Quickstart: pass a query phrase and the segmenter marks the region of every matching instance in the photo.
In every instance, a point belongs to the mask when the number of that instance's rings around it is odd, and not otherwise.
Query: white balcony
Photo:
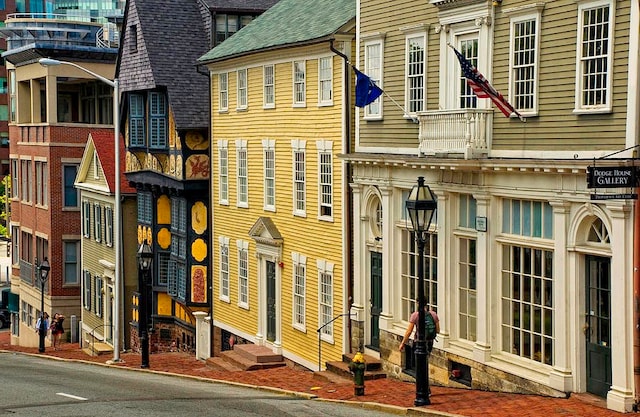
[[[447,110],[429,111],[418,113],[419,125],[419,156],[428,155],[444,155],[451,156],[460,155],[467,159],[482,157],[486,156],[490,148],[491,140],[493,113],[493,109],[459,109],[457,110]]]

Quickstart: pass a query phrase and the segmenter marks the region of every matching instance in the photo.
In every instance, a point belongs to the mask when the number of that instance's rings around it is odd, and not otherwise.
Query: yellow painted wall
[[[344,276],[342,262],[344,247],[342,240],[342,168],[338,156],[342,151],[343,134],[342,101],[343,60],[333,55],[326,44],[312,49],[288,49],[285,54],[295,56],[295,60],[306,59],[306,108],[294,108],[292,104],[292,61],[283,61],[283,51],[251,57],[253,64],[248,67],[248,110],[236,111],[236,73],[230,68],[247,62],[224,63],[229,70],[229,110],[225,113],[218,113],[218,78],[214,75],[212,81],[212,134],[213,138],[212,191],[214,225],[212,247],[215,320],[251,336],[256,334],[259,313],[258,308],[256,244],[248,233],[260,216],[270,217],[283,237],[282,267],[278,267],[281,278],[282,349],[313,363],[317,363],[318,279],[317,260],[325,260],[334,264],[334,315],[343,313]],[[316,145],[317,140],[333,141],[333,222],[318,220],[318,157]],[[293,212],[292,150],[291,143],[293,139],[306,140],[306,217],[295,217]],[[307,256],[306,293],[306,332],[294,329],[292,311],[293,274],[292,251]],[[275,139],[276,177],[276,212],[264,210],[263,153],[262,139]],[[239,139],[247,140],[248,162],[249,208],[237,208],[236,157],[235,141]],[[318,107],[318,55],[333,57],[333,80],[334,98],[332,106]],[[238,251],[236,243],[239,239],[249,241],[249,310],[238,307]],[[217,140],[228,140],[229,170],[229,205],[219,203],[219,176]],[[219,236],[229,237],[229,261],[230,301],[220,301],[220,251]],[[263,63],[275,63],[276,87],[276,109],[263,109]],[[337,320],[334,324],[334,345],[323,344],[323,360],[338,360],[343,352],[343,320]]]

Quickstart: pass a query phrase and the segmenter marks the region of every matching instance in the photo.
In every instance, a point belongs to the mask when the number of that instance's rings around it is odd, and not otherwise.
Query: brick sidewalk
[[[355,396],[352,381],[340,378],[324,378],[308,370],[288,367],[265,370],[236,372],[214,371],[192,355],[178,352],[151,354],[150,359],[150,370],[192,376],[215,380],[246,384],[251,386],[275,388],[326,399],[377,404],[400,407],[406,409],[414,409],[415,385],[390,378],[366,381],[364,396]],[[604,409],[604,401],[589,395],[575,394],[566,399],[551,398],[531,395],[510,394],[432,386],[431,405],[419,409],[427,415],[444,415],[448,413],[471,417],[538,416],[551,417],[609,417],[626,415]],[[106,364],[112,357],[111,355],[95,357],[86,355],[76,344],[63,344],[60,350],[56,351],[48,347],[45,353],[39,354],[37,348],[25,348],[9,345],[10,336],[7,330],[0,332],[0,351],[20,352],[64,359]],[[110,365],[140,370],[140,354],[124,353],[120,355],[121,362]],[[394,410],[399,413],[405,410]]]

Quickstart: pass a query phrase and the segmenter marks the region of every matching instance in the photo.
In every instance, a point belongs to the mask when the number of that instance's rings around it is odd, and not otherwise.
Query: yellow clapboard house
[[[354,77],[348,63],[331,49],[332,45],[347,57],[354,53],[355,2],[339,0],[309,2],[282,0],[248,26],[201,58],[199,62],[207,64],[211,74],[212,152],[212,293],[214,337],[214,356],[236,343],[248,342],[266,346],[290,360],[312,369],[323,368],[319,361],[338,360],[349,350],[348,316],[340,316],[348,312],[348,228],[346,223],[348,184],[340,154],[347,152],[352,140],[352,119],[347,109],[352,98],[343,81]]]

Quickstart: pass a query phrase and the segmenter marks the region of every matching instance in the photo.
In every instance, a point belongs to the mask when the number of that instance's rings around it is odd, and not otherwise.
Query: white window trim
[[[292,99],[293,107],[298,107],[302,108],[306,107],[306,86],[307,88],[306,80],[307,76],[306,65],[306,61],[302,60],[298,61],[292,61]],[[304,79],[302,83],[303,87],[304,87],[303,91],[304,97],[302,101],[296,101],[296,77],[295,79],[296,71],[296,64],[301,64],[303,71]]]
[[[331,307],[332,313],[331,320],[335,315],[335,311],[334,307],[335,303],[335,285],[334,264],[328,261],[321,259],[317,261],[318,278],[317,276],[318,288],[318,327],[320,327],[322,320],[322,313],[321,309],[322,305],[321,301],[322,295],[322,291],[321,274],[326,274],[332,276],[332,301],[333,303]],[[335,333],[333,327],[333,323],[328,326],[331,326],[331,335],[324,334],[323,332],[320,332],[320,337],[322,341],[332,344],[335,344],[334,337]]]
[[[230,237],[221,236],[219,237],[220,261],[219,263],[220,267],[219,271],[220,275],[220,279],[219,286],[220,284],[219,299],[222,301],[228,303],[230,302],[230,245]],[[227,294],[225,295],[222,290],[223,288],[223,273],[221,257],[223,248],[227,248],[227,268],[226,272],[227,276]]]
[[[308,278],[307,257],[296,252],[292,252],[292,263],[293,267],[292,278],[292,324],[293,328],[302,332],[306,333],[306,317],[307,311],[306,304],[307,296],[306,298]],[[304,322],[299,324],[296,320],[296,293],[295,289],[296,283],[296,273],[295,271],[297,266],[303,266],[305,271],[304,276],[304,285],[302,297],[304,313],[303,318]]]
[[[236,73],[237,81],[237,93],[236,97],[237,105],[236,110],[240,111],[248,109],[248,70],[245,68],[242,69],[238,69]],[[241,74],[244,74],[244,89],[240,87]],[[241,104],[240,99],[242,90],[244,93],[245,104]]]
[[[594,1],[586,1],[578,3],[578,11],[576,62],[575,108],[573,114],[591,114],[608,113],[612,112],[612,104],[613,76],[612,72],[613,58],[613,52],[615,45],[614,31],[615,17],[615,0],[598,0]],[[606,105],[592,106],[588,107],[582,104],[582,83],[583,77],[582,66],[582,62],[583,20],[583,11],[586,9],[601,7],[602,6],[609,6],[610,12],[609,30],[607,35],[609,43],[607,59],[607,80]]]
[[[218,101],[218,113],[224,113],[228,111],[229,97],[229,77],[227,72],[222,73],[218,74],[218,86],[219,90]],[[224,77],[226,86],[223,90],[222,81]],[[226,101],[225,105],[223,105],[223,93],[226,97]]]
[[[333,63],[333,56],[329,56],[323,57],[318,58],[318,107],[327,106],[331,106],[333,105],[335,89],[333,73],[334,68]],[[320,70],[321,68],[321,62],[326,59],[330,64],[330,69],[331,79],[330,78],[331,85],[331,100],[322,100],[322,82]]]
[[[474,2],[470,4],[439,11],[439,24],[434,25],[434,32],[440,36],[439,97],[439,107],[446,110],[460,108],[459,101],[459,94],[460,64],[452,50],[448,47],[449,43],[457,47],[459,37],[473,35],[477,36],[479,44],[477,69],[491,82],[492,80],[493,34],[493,27],[491,23],[491,17],[494,12],[491,2]],[[491,109],[492,103],[490,99],[478,99],[478,109]],[[453,90],[457,94],[452,94]]]
[[[249,192],[248,175],[249,177],[248,159],[247,140],[236,140],[235,144],[236,146],[236,179],[237,177],[236,191],[237,207],[248,208],[249,206],[248,202],[249,200]],[[244,151],[245,156],[245,160],[246,178],[247,184],[246,201],[243,201],[239,198],[241,197],[240,190],[240,163],[239,152]]]
[[[274,64],[268,64],[263,66],[263,108],[267,109],[271,109],[275,108],[276,99],[275,82],[275,76],[276,78],[275,69],[276,69]],[[273,91],[273,101],[268,103],[267,98],[267,87],[271,87]],[[267,84],[267,71],[270,67],[272,71],[272,85]]]
[[[364,73],[372,77],[372,71],[368,64],[367,53],[368,48],[375,45],[378,45],[380,49],[380,55],[378,61],[378,66],[380,69],[379,79],[375,83],[382,89],[384,89],[384,52],[385,34],[377,34],[379,35],[364,38]],[[383,102],[382,95],[371,104],[376,103],[379,107],[380,111],[377,113],[370,113],[371,105],[367,105],[364,109],[364,113],[363,116],[364,120],[382,120],[384,112],[383,109]]]
[[[276,164],[275,141],[274,139],[262,139],[263,155],[263,173],[264,179],[263,188],[264,186],[263,205],[264,203],[263,209],[266,211],[270,211],[275,212],[276,210]],[[266,163],[267,165],[266,152],[269,150],[273,152],[273,204],[268,204],[267,186],[266,182],[267,180]]]
[[[229,159],[228,140],[220,140],[217,142],[218,148],[218,167],[219,195],[219,204],[224,205],[229,205]],[[222,159],[221,152],[222,150],[226,151],[226,161],[225,165],[226,169],[226,176],[223,176],[221,171],[222,163]],[[223,188],[222,186],[223,178],[226,178],[226,182],[223,194]]]
[[[293,215],[300,217],[306,217],[307,199],[307,193],[306,188],[307,182],[306,165],[307,167],[306,146],[306,140],[295,139],[291,141],[292,153],[292,183]],[[295,154],[298,152],[302,152],[304,155],[305,168],[304,191],[304,210],[297,209],[296,182],[295,176],[296,174],[296,166]]]
[[[328,140],[320,140],[316,142],[317,153],[318,181],[318,191],[317,195],[318,199],[318,220],[322,221],[333,222],[334,219],[333,214],[335,210],[335,193],[334,184],[335,176],[333,148],[333,142]],[[329,154],[331,161],[331,213],[333,213],[329,216],[321,214],[322,202],[322,189],[321,178],[322,174],[321,170],[322,166],[321,159],[321,154]]]
[[[248,249],[249,245],[248,241],[238,240],[236,242],[237,247],[238,259],[238,276],[237,274],[238,282],[237,281],[238,289],[238,299],[237,303],[238,307],[249,310],[250,300],[250,293],[249,262],[249,256]],[[242,252],[246,253],[247,261],[247,273],[246,277],[241,277],[240,261]],[[246,278],[247,284],[246,302],[241,302],[240,291],[240,282],[241,278]]]
[[[427,34],[429,26],[424,24],[422,24],[417,27],[407,28],[400,28],[405,34],[405,108],[408,114],[402,115],[406,118],[411,119],[411,116],[415,116],[418,112],[409,112],[410,107],[409,105],[410,97],[409,72],[409,40],[415,38],[422,37],[424,49],[424,67],[422,76],[423,82],[423,90],[422,111],[427,110],[427,79],[428,57],[428,38]]]
[[[541,27],[541,14],[545,4],[543,3],[536,3],[526,6],[504,10],[503,14],[510,17],[510,43],[509,66],[509,91],[508,98],[509,102],[515,105],[515,81],[513,72],[514,66],[514,58],[515,46],[514,39],[515,35],[514,30],[516,24],[529,20],[534,20],[536,25],[534,67],[534,96],[532,109],[516,109],[524,116],[537,116],[539,111],[538,105],[539,95],[539,66]]]

